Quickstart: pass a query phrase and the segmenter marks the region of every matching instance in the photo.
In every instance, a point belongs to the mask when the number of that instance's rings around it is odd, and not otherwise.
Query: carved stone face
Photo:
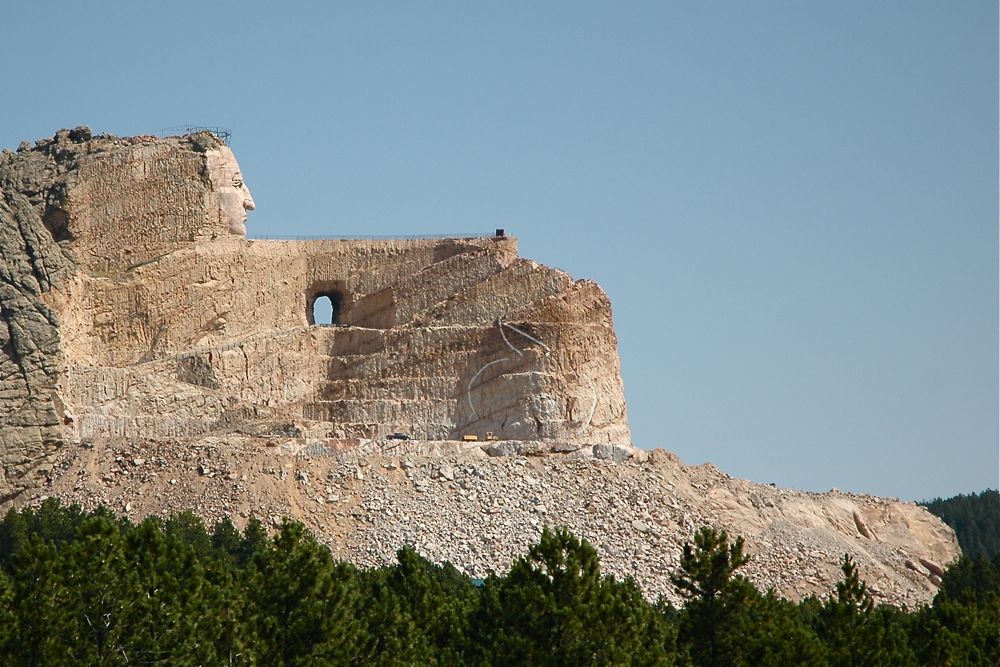
[[[256,209],[251,193],[245,184],[236,159],[227,145],[206,152],[206,157],[209,176],[213,189],[213,210],[217,206],[218,215],[230,233],[242,236],[246,233],[247,212]]]

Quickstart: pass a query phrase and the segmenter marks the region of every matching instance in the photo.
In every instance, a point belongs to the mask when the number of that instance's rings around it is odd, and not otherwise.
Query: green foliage
[[[240,565],[245,565],[250,562],[257,553],[265,551],[269,548],[269,542],[266,530],[261,522],[256,517],[251,517],[244,529],[242,540],[235,554],[237,561]]]
[[[17,621],[12,603],[13,592],[11,583],[4,572],[0,569],[0,656],[7,656],[11,654],[12,645],[16,638]]]
[[[429,642],[415,622],[405,602],[390,582],[391,571],[387,568],[379,568],[360,573],[361,595],[361,606],[359,614],[363,627],[364,642],[361,649],[352,664],[386,666],[425,664],[434,664],[434,657]],[[449,664],[444,661],[440,664]]]
[[[829,598],[822,606],[815,620],[816,631],[828,648],[828,657],[830,665],[845,666],[863,664],[894,665],[916,665],[914,656],[899,625],[892,622],[891,610],[881,606],[876,608],[865,583],[861,580],[858,568],[849,555],[845,554],[841,563],[843,578],[836,585],[836,595]]]
[[[577,538],[564,528],[553,530],[545,528],[538,544],[531,546],[528,554],[516,561],[507,577],[488,579],[474,626],[481,643],[478,660],[481,664],[502,665],[517,664],[578,665],[667,665],[672,663],[672,633],[664,629],[655,611],[643,598],[633,580],[617,581],[612,577],[601,577],[597,553],[587,542]]]
[[[209,530],[191,513],[133,524],[101,508],[89,513],[48,500],[36,509],[11,510],[0,522],[0,664],[21,665],[437,665],[923,665],[1000,664],[1000,558],[963,559],[949,567],[933,604],[910,612],[874,603],[856,563],[844,556],[841,579],[829,599],[809,598],[797,604],[757,590],[737,570],[747,562],[742,540],[710,528],[701,529],[684,549],[672,583],[687,602],[679,610],[664,600],[650,605],[633,580],[602,575],[595,548],[563,528],[547,529],[505,576],[492,576],[480,587],[449,564],[433,564],[409,547],[399,551],[394,565],[362,571],[336,560],[301,524],[286,522],[272,540],[258,520],[250,520],[242,533],[226,518]]]
[[[73,540],[85,517],[78,504],[64,507],[57,499],[45,499],[37,509],[26,508],[22,510],[11,509],[0,522],[0,567],[8,567],[11,558],[27,540],[29,536],[35,536],[47,542],[60,546]]]
[[[13,640],[7,644],[6,662],[31,667],[71,664],[63,641],[71,625],[68,610],[65,605],[66,594],[60,575],[60,560],[57,548],[36,535],[25,534],[9,560],[11,585],[8,597],[10,604],[9,612],[16,620]]]
[[[172,516],[163,522],[163,531],[169,538],[173,538],[188,545],[199,559],[203,559],[212,554],[213,546],[211,537],[207,532],[201,520],[188,509],[178,514]]]
[[[147,519],[127,535],[126,544],[130,570],[136,574],[133,615],[137,622],[130,634],[129,657],[131,663],[154,664],[168,661],[172,664],[211,664],[217,662],[217,649],[225,645],[222,639],[226,609],[222,604],[220,592],[207,578],[204,564],[199,560],[193,547],[175,534],[166,534],[160,531],[158,521]]]
[[[747,606],[732,616],[734,622],[729,630],[726,644],[735,648],[729,664],[779,667],[787,665],[821,665],[826,663],[826,648],[814,630],[803,621],[797,605],[781,598],[770,591],[764,595],[755,594],[749,597]]]
[[[932,605],[919,611],[912,623],[912,642],[922,664],[932,665],[961,664],[1000,664],[1000,593],[1000,556],[995,556],[992,561],[980,556],[974,559],[964,557],[950,567],[943,578],[942,585]]]
[[[948,568],[935,601],[935,605],[945,601],[951,601],[966,605],[986,606],[997,601],[1000,596],[1000,553],[989,560],[983,556],[973,557],[962,557]]]
[[[964,555],[973,558],[981,556],[991,559],[1000,554],[1000,492],[988,489],[976,494],[960,494],[947,499],[938,498],[921,504],[955,530],[958,541]]]
[[[730,545],[728,533],[704,526],[695,533],[693,545],[685,542],[680,564],[680,571],[670,577],[678,593],[688,600],[679,619],[679,641],[681,648],[697,665],[721,665],[740,664],[744,633],[752,623],[748,614],[751,607],[760,595],[745,578],[736,574],[736,570],[748,562],[748,558],[743,552],[744,541],[739,537]]]
[[[866,658],[869,649],[868,642],[859,640],[864,635],[863,631],[874,610],[874,602],[867,590],[866,584],[861,580],[856,566],[850,556],[845,553],[841,565],[843,579],[836,584],[836,595],[829,598],[822,606],[816,620],[816,631],[829,648],[831,665],[873,664],[860,662]]]
[[[867,590],[867,584],[860,579],[858,569],[849,555],[845,554],[841,563],[841,569],[845,577],[836,584],[836,598],[832,598],[823,609],[830,614],[847,618],[866,617],[870,615],[874,608],[873,599]]]
[[[709,527],[703,527],[696,532],[694,538],[695,544],[685,543],[680,564],[681,572],[671,576],[671,581],[680,594],[690,600],[710,601],[725,593],[730,594],[734,592],[740,582],[734,578],[735,571],[750,560],[743,553],[744,540],[740,536],[730,545],[726,531],[718,531]]]
[[[228,517],[226,517],[216,523],[211,538],[211,543],[212,551],[216,557],[221,559],[228,563],[233,563],[240,557],[241,553],[242,538],[239,531]]]
[[[64,548],[60,559],[63,565],[62,580],[65,595],[64,604],[69,616],[67,649],[75,664],[128,665],[129,656],[125,646],[133,629],[132,624],[136,619],[133,607],[138,597],[138,585],[136,573],[128,567],[124,546],[117,524],[106,516],[94,516],[85,520],[75,540]]]
[[[285,522],[273,542],[273,548],[257,552],[247,570],[245,592],[247,599],[246,611],[252,636],[251,651],[256,663],[276,666],[342,664],[351,660],[360,649],[360,632],[355,610],[358,605],[359,588],[354,568],[348,564],[335,562],[328,549],[314,540],[300,523]]]
[[[477,593],[470,580],[448,563],[443,566],[439,566],[421,557],[413,548],[404,548],[397,552],[397,566],[390,571],[387,582],[389,587],[401,601],[405,612],[426,638],[429,646],[433,648],[433,661],[439,664],[463,664],[461,648],[466,645],[469,619],[477,601]]]

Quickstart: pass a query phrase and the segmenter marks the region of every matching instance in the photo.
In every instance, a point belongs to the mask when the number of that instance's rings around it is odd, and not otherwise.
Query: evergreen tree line
[[[960,494],[947,499],[938,498],[921,504],[954,529],[963,554],[970,557],[982,556],[991,559],[1000,554],[1000,491],[988,489],[976,494]]]
[[[226,518],[209,530],[191,513],[133,523],[102,508],[90,513],[49,500],[36,509],[12,510],[0,521],[0,664],[7,665],[551,665],[984,665],[1000,663],[1000,559],[962,559],[950,568],[932,605],[909,611],[874,603],[856,565],[845,555],[842,578],[827,600],[811,597],[796,604],[754,588],[737,570],[747,562],[742,539],[702,527],[682,552],[680,566],[670,579],[686,602],[680,609],[663,600],[650,604],[632,579],[602,575],[595,548],[563,528],[547,529],[506,574],[473,581],[448,564],[434,565],[409,548],[400,549],[395,565],[364,570],[337,560],[300,523],[286,522],[272,538],[255,519],[241,532]]]

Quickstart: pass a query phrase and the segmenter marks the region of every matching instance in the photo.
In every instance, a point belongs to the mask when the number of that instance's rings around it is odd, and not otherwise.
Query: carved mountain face
[[[206,157],[209,176],[213,191],[210,196],[213,202],[211,208],[213,212],[218,211],[219,217],[230,233],[242,236],[246,235],[247,212],[255,209],[255,204],[251,194],[245,183],[236,158],[228,146],[221,146],[207,152]]]

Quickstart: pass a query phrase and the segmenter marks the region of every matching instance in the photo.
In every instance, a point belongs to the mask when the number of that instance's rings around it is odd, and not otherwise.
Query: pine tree
[[[13,588],[8,578],[0,568],[0,664],[13,664],[12,654],[13,644],[16,640],[17,619],[13,607]]]
[[[687,599],[711,600],[731,589],[735,581],[735,571],[750,561],[743,553],[744,539],[738,536],[731,545],[726,530],[718,531],[710,527],[701,527],[694,536],[695,544],[685,543],[680,563],[681,573],[672,575],[671,580],[678,592]]]
[[[248,521],[244,529],[242,540],[235,554],[238,564],[245,567],[254,557],[257,553],[261,553],[270,548],[267,532],[260,520],[255,517],[251,517]]]
[[[728,609],[715,633],[716,651],[713,658],[717,664],[732,665],[753,665],[757,667],[783,667],[787,665],[807,665],[816,666],[826,664],[825,647],[811,627],[804,622],[796,605],[779,597],[772,590],[762,595],[755,591],[750,595],[746,596],[740,606]],[[697,613],[685,620],[697,618]]]
[[[1000,554],[990,561],[980,556],[974,559],[963,557],[949,567],[944,576],[941,587],[931,606],[919,610],[912,621],[911,641],[922,664],[932,665],[961,664],[1000,664],[1000,597]]]
[[[693,546],[685,542],[680,564],[680,571],[670,577],[675,588],[687,601],[680,618],[678,643],[681,649],[687,651],[698,665],[721,665],[738,664],[745,638],[741,629],[747,622],[749,606],[760,595],[746,579],[735,572],[750,560],[743,552],[744,540],[740,537],[730,544],[728,533],[708,527],[702,527],[695,533]]]
[[[602,665],[607,664],[672,664],[672,646],[666,646],[666,634],[659,632],[658,618],[632,581],[621,582],[601,577],[598,556],[593,547],[564,528],[553,530],[545,528],[538,543],[529,548],[528,554],[515,562],[506,578],[489,580],[483,593],[482,610],[476,614],[477,624],[475,631],[483,636],[481,659],[484,664]]]
[[[841,563],[843,577],[836,585],[836,595],[829,598],[823,605],[816,618],[816,631],[826,645],[830,664],[838,667],[862,664],[895,665],[915,665],[915,658],[901,629],[893,624],[893,618],[884,609],[876,609],[873,599],[860,575],[857,567],[849,555],[845,554]]]
[[[73,542],[63,548],[59,559],[66,587],[66,605],[70,612],[70,630],[69,650],[75,664],[126,665],[130,659],[125,646],[135,629],[134,606],[139,598],[138,576],[128,564],[118,522],[102,513],[95,512],[93,516],[85,521]]]
[[[297,522],[285,522],[270,548],[256,552],[247,572],[245,590],[252,653],[256,663],[276,666],[343,664],[350,662],[360,649],[360,625],[357,618],[358,604],[358,583],[354,569],[347,564],[334,562],[328,550],[306,534],[304,527]]]
[[[0,567],[10,570],[13,557],[28,540],[29,530],[28,521],[23,512],[16,507],[10,509],[0,521]]]
[[[358,576],[361,594],[360,608],[358,615],[362,626],[360,647],[351,664],[378,667],[391,667],[421,664],[434,664],[436,656],[424,628],[419,627],[412,616],[405,599],[395,588],[391,580],[394,568],[383,567],[360,572]]]
[[[34,667],[68,665],[74,664],[67,651],[67,636],[70,632],[70,611],[67,593],[61,576],[58,553],[55,547],[36,536],[26,536],[11,558],[10,593],[10,611],[16,620],[14,632],[15,638],[11,643],[4,663]]]
[[[463,664],[462,656],[466,644],[469,619],[477,600],[476,592],[469,579],[459,573],[449,564],[439,566],[421,557],[413,548],[402,548],[397,553],[397,564],[390,572],[387,583],[391,590],[400,597],[406,612],[426,638],[426,644],[433,649],[434,661],[438,664]]]
[[[229,563],[235,563],[239,556],[242,539],[239,532],[227,515],[215,524],[211,538],[211,543],[215,557]]]
[[[168,518],[163,524],[163,530],[166,536],[178,540],[191,548],[199,560],[205,560],[212,555],[212,539],[206,530],[203,522],[192,511],[186,510]]]
[[[57,498],[47,498],[37,509],[27,508],[20,510],[12,507],[0,522],[0,567],[6,566],[21,544],[25,543],[31,534],[58,547],[72,541],[84,520],[84,514],[78,505],[63,506]]]
[[[204,574],[204,568],[191,546],[175,535],[165,535],[159,528],[159,522],[146,520],[129,533],[126,543],[129,567],[135,574],[140,592],[134,605],[132,625],[135,629],[128,638],[127,651],[133,664],[210,664],[216,662],[215,647],[222,630],[219,617],[222,610]]]
[[[954,529],[963,554],[973,558],[981,555],[989,559],[1000,554],[1000,493],[996,490],[988,489],[976,494],[960,494],[947,499],[938,498],[929,502],[922,503],[929,511],[939,517]]]

